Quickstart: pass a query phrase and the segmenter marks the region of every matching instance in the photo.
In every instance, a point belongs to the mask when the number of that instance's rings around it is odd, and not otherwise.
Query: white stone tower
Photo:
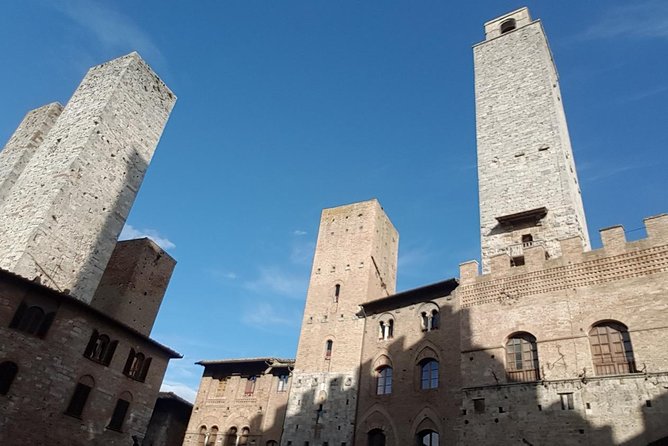
[[[584,248],[589,249],[589,240],[581,196],[562,102],[557,73],[541,22],[532,20],[525,7],[485,23],[485,41],[474,46],[477,142],[481,240],[483,272],[489,272],[490,258],[501,253],[509,254],[514,265],[523,265],[523,248],[537,243],[544,244],[547,255],[554,257],[560,255],[558,239],[580,236]]]
[[[0,159],[3,164],[0,181],[10,186],[2,195],[0,202],[0,268],[41,283],[90,303],[130,210],[176,98],[136,52],[91,68],[62,112],[59,106],[48,106],[28,116],[8,145]],[[35,147],[30,135],[45,139]]]
[[[338,446],[342,444],[352,445],[354,429],[364,321],[359,315],[361,303],[394,294],[396,281],[398,234],[377,200],[369,201],[323,210],[304,314],[282,438],[282,445],[326,444]]]

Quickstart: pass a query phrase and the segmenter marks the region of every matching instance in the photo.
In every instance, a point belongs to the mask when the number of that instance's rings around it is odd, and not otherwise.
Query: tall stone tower
[[[477,142],[481,240],[483,272],[489,272],[490,257],[507,252],[515,265],[523,264],[523,248],[537,243],[544,244],[548,256],[560,255],[558,239],[579,236],[584,248],[589,249],[589,240],[579,184],[576,172],[558,80],[558,76],[542,25],[539,20],[532,21],[527,8],[522,8],[485,23],[485,41],[474,46]]]
[[[343,444],[352,445],[353,439],[364,321],[359,315],[361,303],[395,293],[398,240],[398,234],[378,202],[371,200],[349,205],[323,210],[308,292],[282,439],[282,445],[327,444],[339,446]]]
[[[176,99],[169,89],[135,52],[90,69],[86,76],[62,112],[59,105],[48,106],[29,114],[0,157],[4,167],[0,172],[0,181],[9,188],[2,192],[0,204],[0,268],[41,283],[89,303],[106,267]]]

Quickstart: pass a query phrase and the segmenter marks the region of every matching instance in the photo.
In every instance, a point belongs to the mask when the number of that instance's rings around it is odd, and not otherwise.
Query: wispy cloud
[[[111,50],[127,52],[136,50],[154,63],[164,65],[164,58],[160,50],[147,33],[128,16],[110,7],[108,3],[103,2],[79,0],[68,0],[47,3],[59,11],[90,34],[102,45]]]
[[[593,182],[598,181],[624,173],[631,170],[634,170],[646,167],[646,165],[638,164],[634,165],[608,166],[609,167],[602,166],[598,166],[589,170],[591,173],[587,175],[583,175],[583,179],[589,182]]]
[[[217,279],[222,279],[226,281],[235,280],[239,277],[237,273],[233,271],[222,269],[217,269],[213,268],[207,270],[209,274],[213,277]]]
[[[308,241],[306,242],[302,242],[296,243],[291,247],[290,258],[290,262],[293,264],[303,266],[310,266],[313,258],[315,247],[315,241]]]
[[[167,250],[173,249],[177,246],[167,238],[159,234],[158,230],[152,229],[138,229],[129,224],[126,223],[119,237],[119,240],[124,240],[142,238],[148,237],[161,247],[162,249]]]
[[[641,39],[668,39],[668,3],[663,0],[640,1],[628,2],[626,4],[610,8],[601,16],[599,20],[590,27],[583,33],[582,37],[590,39],[610,39],[623,37]]]
[[[293,231],[293,235],[298,236],[302,236],[307,234],[307,232],[302,230],[297,229]]]
[[[415,248],[410,248],[400,251],[398,258],[398,268],[403,271],[405,269],[409,269],[414,267],[418,267],[427,263],[431,256],[425,248],[417,247]]]
[[[279,267],[274,266],[260,268],[259,275],[256,279],[244,283],[244,287],[250,291],[265,293],[270,292],[298,299],[303,298],[305,294],[308,280],[304,275],[286,271]]]
[[[171,381],[164,381],[161,386],[160,391],[165,392],[172,392],[192,403],[194,403],[196,397],[197,391],[196,389],[192,388],[185,384],[177,382]]]
[[[243,322],[247,325],[257,327],[261,329],[271,330],[276,327],[298,327],[301,320],[301,315],[297,310],[286,314],[286,312],[268,303],[258,303],[251,308],[247,309],[243,316]]]

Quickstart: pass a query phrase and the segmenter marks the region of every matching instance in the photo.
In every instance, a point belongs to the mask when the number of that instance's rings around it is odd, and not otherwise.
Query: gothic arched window
[[[418,433],[418,446],[439,446],[439,434],[432,430],[425,430]]]
[[[392,367],[388,366],[384,366],[376,369],[376,395],[383,395],[390,394],[392,391],[393,371]]]
[[[374,429],[369,431],[367,435],[368,439],[368,446],[385,446],[386,442],[385,435],[381,429]]]
[[[633,351],[631,342],[627,327],[618,322],[610,321],[606,321],[595,324],[589,332],[589,337],[593,363],[596,375],[609,375],[635,373],[636,369]]]
[[[420,388],[424,390],[438,388],[438,373],[439,363],[434,359],[429,358],[423,360],[420,364],[421,379],[420,382]]]
[[[507,378],[509,382],[525,382],[536,381],[540,379],[539,366],[536,341],[535,337],[528,333],[518,333],[511,336],[506,343],[506,366]]]

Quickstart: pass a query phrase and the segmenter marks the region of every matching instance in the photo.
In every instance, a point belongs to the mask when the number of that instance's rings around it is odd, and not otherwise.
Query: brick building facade
[[[668,427],[662,422],[668,415],[668,354],[661,341],[668,333],[668,215],[646,218],[646,239],[626,242],[623,228],[616,226],[601,231],[603,247],[592,251],[555,67],[541,22],[532,19],[525,7],[485,23],[485,41],[474,47],[482,273],[477,260],[460,264],[460,277],[395,294],[398,234],[376,200],[323,210],[296,359],[291,381],[280,445],[285,446],[435,446],[448,444],[569,445],[600,444],[644,445],[668,440]],[[212,386],[206,370],[198,395],[201,411],[210,411],[211,403],[206,397]],[[200,437],[199,445],[242,444]],[[231,428],[223,417],[213,417],[219,429]],[[258,439],[258,445],[272,446],[274,439]]]
[[[148,337],[176,263],[174,259],[149,239],[117,241],[175,100],[174,95],[135,52],[90,69],[66,106],[51,104],[29,112],[0,154],[0,390],[0,445],[48,444],[63,445],[137,445],[142,443],[169,359],[182,356]]]

